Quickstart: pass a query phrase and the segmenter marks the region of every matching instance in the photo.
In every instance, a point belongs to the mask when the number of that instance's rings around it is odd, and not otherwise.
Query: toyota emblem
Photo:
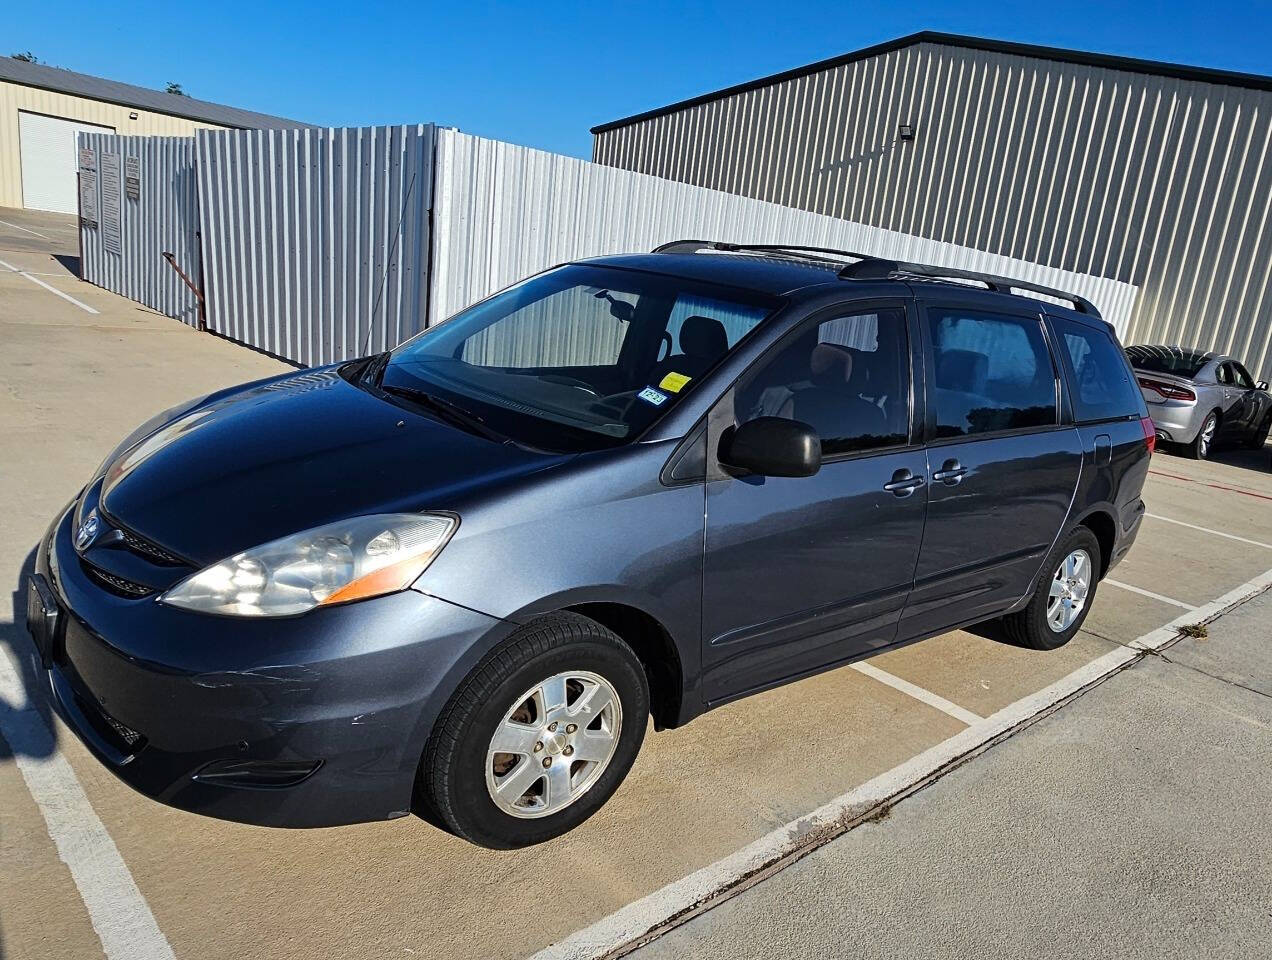
[[[94,541],[99,529],[99,519],[95,510],[91,510],[79,526],[75,538],[75,545],[77,549],[82,551]]]

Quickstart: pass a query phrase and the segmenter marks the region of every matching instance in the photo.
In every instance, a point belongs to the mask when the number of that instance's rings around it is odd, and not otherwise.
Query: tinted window
[[[1039,321],[957,309],[936,308],[929,310],[935,368],[934,393],[937,437],[947,437],[1050,425],[1057,422],[1055,373]]]
[[[1220,384],[1231,385],[1233,381],[1230,364],[1222,363],[1216,370],[1216,379]]]
[[[589,449],[621,443],[646,429],[696,386],[697,381],[723,359],[743,332],[755,326],[777,306],[775,299],[674,276],[589,265],[568,265],[530,278],[475,305],[393,350],[380,384],[388,393],[404,397],[421,393],[464,407],[496,432],[539,447],[556,450]],[[673,355],[667,356],[667,341],[670,326],[676,325]]]
[[[1173,347],[1159,346],[1132,346],[1127,348],[1126,352],[1134,368],[1148,372],[1164,373],[1191,379],[1195,377],[1208,360],[1206,353]]]
[[[1115,341],[1104,331],[1063,319],[1053,318],[1053,324],[1065,347],[1070,371],[1075,387],[1073,402],[1075,419],[1080,422],[1138,415],[1140,411],[1141,395],[1138,387],[1132,380],[1121,352]]]
[[[1253,379],[1245,368],[1236,361],[1231,364],[1234,385],[1247,390],[1254,389],[1255,385]]]
[[[809,423],[818,433],[826,456],[908,443],[910,382],[905,314],[900,308],[838,316],[804,326],[782,342],[775,353],[768,354],[743,381],[736,394],[735,409],[741,422],[763,416],[777,416]]]

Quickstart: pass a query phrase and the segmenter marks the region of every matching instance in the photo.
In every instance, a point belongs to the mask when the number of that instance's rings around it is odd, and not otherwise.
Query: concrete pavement
[[[859,828],[631,955],[637,958],[773,958],[780,957],[929,958],[1108,957],[1129,958],[1268,957],[1272,948],[1272,594],[1266,593],[1209,624],[1209,639],[1186,639],[1114,676],[1089,693],[894,807],[886,818]]]
[[[151,917],[175,956],[192,958],[417,957],[515,957],[539,949],[717,860],[965,730],[965,723],[936,706],[854,670],[839,670],[721,708],[680,730],[650,736],[628,781],[600,814],[564,839],[528,851],[495,853],[468,846],[413,818],[335,830],[275,831],[208,820],[160,806],[122,785],[44,709],[28,673],[0,691],[0,713],[9,728],[46,731],[11,744],[0,734],[0,957],[15,958],[89,957],[134,960],[162,955],[117,947],[104,930],[132,909]],[[0,258],[97,311],[92,314],[13,271],[0,268],[0,579],[13,604],[0,605],[0,666],[30,662],[20,578],[43,528],[119,438],[155,412],[194,395],[288,369],[285,365],[76,280],[66,269],[74,250],[70,218],[44,220],[0,209]],[[1144,540],[1115,574],[1124,583],[1192,605],[1216,598],[1272,566],[1272,474],[1226,458],[1218,463],[1192,464],[1169,457],[1156,458],[1146,497],[1162,518],[1145,520]],[[871,665],[982,717],[1012,704],[1186,611],[1172,604],[1105,583],[1082,633],[1060,651],[1044,654],[1003,644],[989,631],[954,633],[871,659]],[[1123,743],[1118,729],[1109,728],[1109,749]],[[55,238],[42,242],[4,222]],[[107,871],[99,854],[120,862]],[[67,809],[78,817],[63,831]],[[794,729],[802,749],[789,749]]]

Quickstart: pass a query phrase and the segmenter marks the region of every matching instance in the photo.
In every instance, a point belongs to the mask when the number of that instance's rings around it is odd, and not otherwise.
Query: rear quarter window
[[[1129,367],[1121,349],[1109,333],[1100,329],[1061,318],[1051,317],[1053,327],[1063,348],[1063,357],[1073,384],[1073,402],[1075,421],[1084,422],[1141,416],[1143,402],[1139,388],[1132,378]]]

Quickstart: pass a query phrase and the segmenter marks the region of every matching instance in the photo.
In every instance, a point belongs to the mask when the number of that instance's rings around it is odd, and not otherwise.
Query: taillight
[[[1187,401],[1196,401],[1196,394],[1187,388],[1144,377],[1138,377],[1137,380],[1142,387],[1154,390],[1166,398]]]
[[[1145,438],[1148,451],[1150,455],[1155,451],[1156,437],[1156,432],[1154,424],[1150,417],[1141,417],[1140,422]]]

